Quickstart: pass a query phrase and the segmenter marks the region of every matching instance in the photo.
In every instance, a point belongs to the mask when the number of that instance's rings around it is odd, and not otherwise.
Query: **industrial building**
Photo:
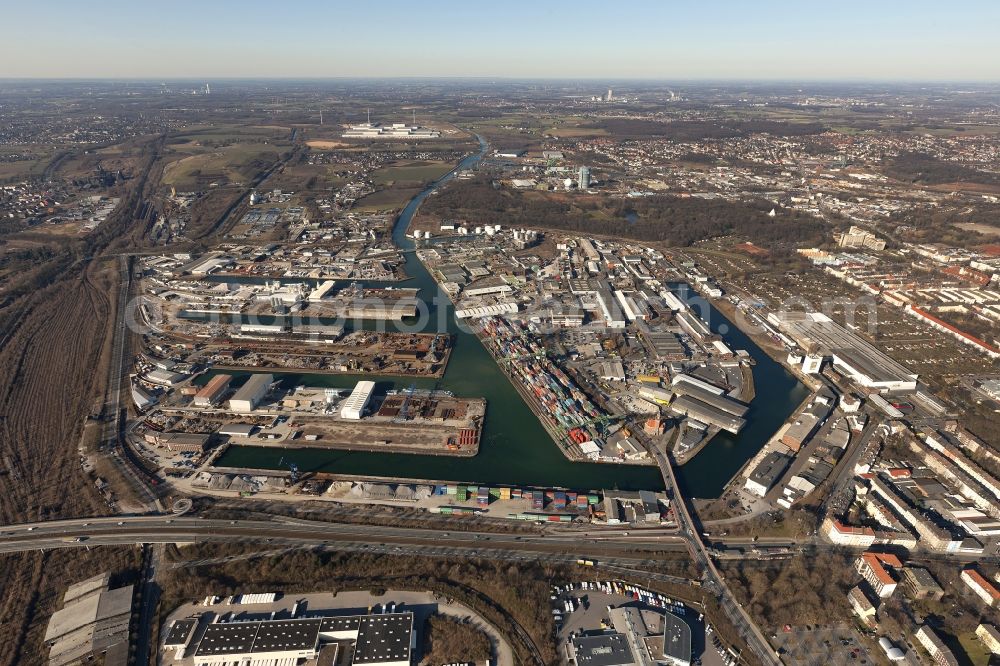
[[[690,381],[680,381],[672,384],[674,392],[694,399],[733,416],[740,417],[744,416],[749,409],[747,405],[712,390],[707,390]]]
[[[797,451],[801,448],[802,444],[808,441],[819,425],[819,420],[812,414],[807,412],[801,414],[787,427],[782,435],[781,441],[793,451]]]
[[[353,655],[349,663],[358,666],[410,666],[416,638],[413,626],[413,613],[405,612],[374,615],[361,615],[211,623],[204,630],[200,638],[195,639],[196,629],[189,625],[190,620],[181,620],[173,624],[167,634],[165,649],[172,649],[174,661],[191,656],[195,666],[221,666],[235,664],[255,664],[294,665],[300,660],[317,659],[321,654],[332,659],[327,663],[340,663],[336,657],[341,643],[353,643]]]
[[[53,614],[49,621],[44,638],[45,644],[50,648],[49,664],[53,666],[90,661],[103,655],[103,663],[109,666],[125,666],[128,662],[129,627],[133,595],[133,585],[109,590],[110,573],[105,573],[69,586],[64,595],[63,608]]]
[[[858,385],[870,390],[879,392],[892,391],[916,391],[917,375],[883,353],[862,338],[841,326],[822,313],[807,313],[787,312],[779,314],[768,314],[768,320],[789,334],[795,342],[812,356],[829,357],[837,371]]]
[[[264,374],[253,374],[237,391],[229,401],[229,409],[234,412],[247,413],[255,409],[266,395],[274,379],[272,374],[262,373]]]
[[[637,666],[639,662],[635,658],[624,635],[619,633],[583,636],[574,638],[571,643],[571,662],[577,666]]]
[[[383,139],[430,139],[440,137],[440,131],[415,125],[408,125],[404,123],[393,123],[389,125],[384,125],[377,123],[366,122],[361,124],[351,126],[342,134],[342,138]]]
[[[724,429],[735,434],[739,432],[746,423],[745,419],[695,398],[687,395],[680,395],[671,402],[669,409],[673,413],[696,419],[704,423]]]
[[[351,394],[342,404],[340,413],[341,417],[345,419],[360,420],[372,396],[375,387],[375,383],[371,381],[362,381],[357,383]]]
[[[767,493],[778,481],[791,463],[793,458],[790,454],[782,451],[770,451],[748,476],[744,486],[747,491],[760,497],[764,497]]]
[[[687,666],[691,665],[692,647],[691,628],[683,619],[669,612],[664,612],[664,618],[663,645],[662,649],[663,659],[672,666]]]
[[[195,406],[204,407],[210,407],[219,403],[222,397],[228,389],[233,376],[226,374],[220,374],[213,377],[194,397],[193,402]]]

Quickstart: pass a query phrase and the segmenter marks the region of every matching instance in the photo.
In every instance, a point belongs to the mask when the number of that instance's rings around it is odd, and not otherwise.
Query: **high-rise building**
[[[607,97],[606,101],[610,103],[613,99],[612,89],[609,88],[607,93]]]
[[[589,168],[585,166],[581,166],[579,170],[578,177],[578,186],[581,190],[590,188],[590,172]]]

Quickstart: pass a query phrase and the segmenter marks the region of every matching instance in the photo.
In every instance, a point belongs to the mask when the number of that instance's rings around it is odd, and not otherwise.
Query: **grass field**
[[[52,157],[52,150],[49,146],[36,145],[28,151],[18,147],[0,147],[0,157],[8,155],[31,155],[31,159],[12,161],[0,161],[0,181],[16,181],[29,179],[34,177],[41,176]]]
[[[358,201],[353,209],[362,212],[372,212],[380,210],[393,209],[397,209],[403,207],[410,199],[418,194],[424,188],[420,187],[402,188],[395,187],[379,191],[365,197]]]
[[[383,185],[394,183],[401,185],[408,184],[420,185],[429,183],[444,175],[453,168],[452,164],[439,161],[414,161],[412,162],[398,162],[386,167],[381,168],[372,173],[372,179],[376,184]]]
[[[967,659],[963,662],[975,666],[987,666],[990,662],[991,653],[979,639],[975,635],[973,631],[967,633],[958,635],[957,639],[961,649],[957,652],[964,652]],[[959,659],[959,663],[963,663],[960,653],[955,655]]]
[[[255,161],[272,161],[277,158],[279,147],[260,143],[238,143],[205,152],[197,152],[172,162],[165,167],[162,182],[168,186],[173,186],[182,191],[186,190],[201,189],[206,178],[224,184],[228,182],[244,182],[251,179],[260,170],[258,166],[253,166]],[[183,152],[190,150],[203,151],[207,149],[187,144],[173,147]]]

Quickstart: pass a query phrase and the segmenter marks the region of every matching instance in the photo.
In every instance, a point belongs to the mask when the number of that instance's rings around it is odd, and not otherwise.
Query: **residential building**
[[[925,599],[940,600],[944,594],[944,590],[927,569],[920,567],[906,566],[901,573],[901,581],[905,592],[914,599]]]
[[[860,586],[856,586],[848,592],[848,601],[855,613],[863,624],[869,627],[873,628],[877,625],[876,614],[876,607],[868,597]]]
[[[994,585],[973,568],[965,568],[960,575],[961,580],[989,607],[995,607],[1000,599],[1000,593]]]
[[[915,634],[915,638],[928,653],[936,664],[940,666],[958,666],[958,661],[952,652],[943,642],[933,629],[924,624],[919,628]]]
[[[1000,633],[994,625],[990,624],[980,624],[975,631],[976,635],[993,655],[1000,655]]]
[[[885,553],[865,552],[860,555],[855,563],[855,568],[869,584],[879,598],[888,598],[893,594],[898,583],[886,567],[890,567],[897,570],[902,568],[902,562],[894,555]]]

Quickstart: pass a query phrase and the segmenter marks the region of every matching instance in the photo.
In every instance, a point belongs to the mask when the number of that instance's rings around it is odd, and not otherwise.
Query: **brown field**
[[[106,514],[109,510],[100,499],[82,469],[76,452],[83,424],[82,415],[89,413],[106,377],[102,360],[113,307],[109,294],[113,293],[115,272],[87,270],[81,279],[66,279],[33,294],[32,303],[0,353],[0,381],[4,387],[0,399],[0,411],[5,417],[1,428],[3,466],[0,475],[0,520],[6,524],[59,517]]]
[[[967,231],[971,231],[985,235],[992,236],[1000,236],[1000,227],[997,227],[985,224],[972,222],[966,223],[957,223],[954,226]]]
[[[311,148],[322,150],[327,150],[339,148],[349,148],[353,144],[346,143],[341,141],[325,140],[311,140],[306,142],[306,145]]]
[[[958,192],[956,191],[990,194],[1000,194],[1000,185],[996,185],[964,182],[953,182],[926,186],[927,189],[943,192]]]

